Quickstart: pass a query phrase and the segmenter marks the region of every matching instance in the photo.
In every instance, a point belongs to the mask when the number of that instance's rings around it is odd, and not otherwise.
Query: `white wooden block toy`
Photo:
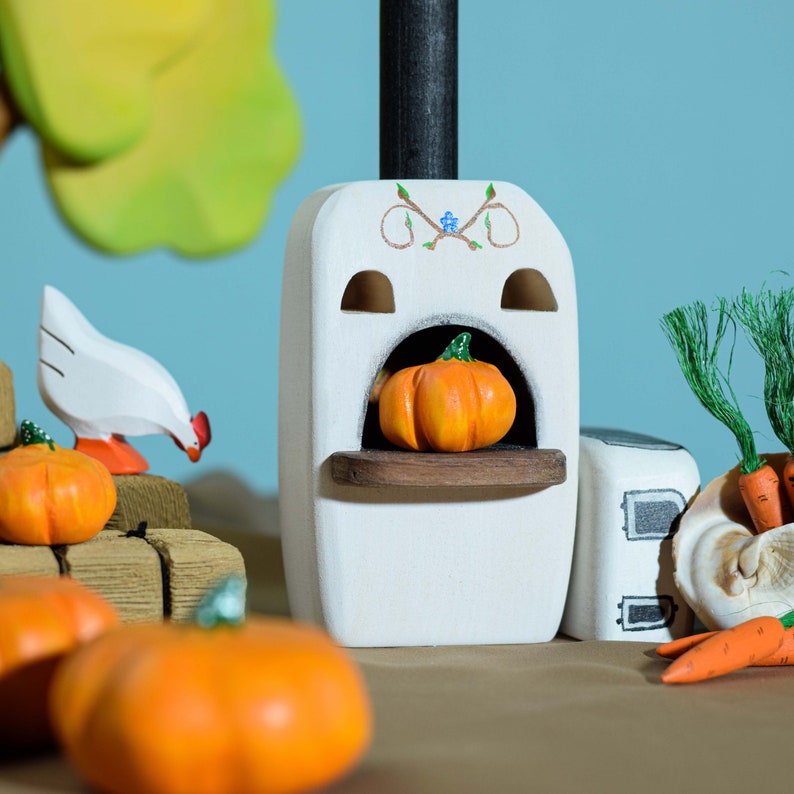
[[[530,197],[512,184],[466,181],[383,180],[328,187],[310,196],[297,211],[288,239],[283,282],[279,380],[279,489],[285,570],[291,608],[296,617],[322,624],[344,645],[355,646],[528,643],[550,640],[558,630],[566,596],[574,542],[579,455],[577,310],[573,270],[567,246],[553,223]],[[471,355],[498,367],[516,392],[516,420],[501,443],[478,452],[410,452],[386,442],[370,395],[380,372],[432,362],[462,330],[471,333]]]
[[[660,643],[692,633],[693,613],[677,588],[673,576],[672,538],[677,528],[679,517],[699,488],[699,473],[694,460],[684,447],[643,435],[613,430],[586,428],[582,430],[580,452],[579,501],[574,559],[569,593],[561,628],[563,632],[578,639],[636,640]]]

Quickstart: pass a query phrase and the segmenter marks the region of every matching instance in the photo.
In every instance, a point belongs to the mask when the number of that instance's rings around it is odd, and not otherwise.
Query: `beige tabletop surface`
[[[753,668],[702,684],[671,686],[658,682],[666,663],[656,658],[651,643],[637,642],[576,641],[560,637],[550,643],[518,646],[445,647],[354,649],[350,652],[361,666],[375,709],[375,739],[359,769],[331,789],[336,794],[475,794],[584,792],[620,794],[683,794],[789,790],[793,738],[794,668]],[[250,582],[249,599],[253,611],[285,613],[287,609],[278,539],[269,527],[246,527],[230,519],[222,530],[217,516],[200,515],[196,524],[239,546],[245,559]],[[90,792],[60,756],[54,755],[0,764],[0,794],[58,794]],[[257,515],[275,516],[273,505],[264,505]]]

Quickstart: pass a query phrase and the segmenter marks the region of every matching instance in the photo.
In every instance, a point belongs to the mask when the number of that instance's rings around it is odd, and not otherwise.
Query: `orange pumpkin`
[[[455,338],[440,357],[431,363],[402,369],[391,376],[383,386],[379,400],[379,417],[381,429],[386,438],[399,447],[418,451],[459,452],[481,448],[496,443],[505,435],[512,425],[516,415],[516,397],[508,381],[495,366],[473,359],[469,352],[470,333],[464,332]]]
[[[215,610],[229,602],[228,588],[212,595],[205,626],[185,624],[127,625],[78,650],[60,666],[52,692],[51,709],[56,731],[67,756],[90,784],[115,794],[233,794],[241,792],[284,794],[324,786],[350,770],[367,748],[371,733],[371,708],[357,666],[322,630],[282,618],[250,616],[244,623],[226,622]]]
[[[54,669],[66,653],[118,623],[118,615],[112,605],[97,594],[68,577],[7,575],[0,578],[0,754],[5,755],[41,749],[53,744],[47,708],[47,698]]]
[[[25,421],[22,425],[22,444],[0,458],[0,540],[16,544],[35,545],[69,544],[82,542],[96,535],[106,524],[115,509],[117,494],[112,477],[104,465],[83,453],[60,447],[32,423]]]

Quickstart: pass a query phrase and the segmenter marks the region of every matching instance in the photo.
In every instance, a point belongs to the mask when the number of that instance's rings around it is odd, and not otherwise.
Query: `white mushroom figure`
[[[794,609],[794,524],[788,524],[759,534],[755,533],[738,487],[739,466],[707,485],[684,514],[673,542],[676,582],[683,595],[703,624],[710,629],[729,628],[753,617],[764,615],[780,616]],[[786,453],[764,456],[777,472],[782,470]]]

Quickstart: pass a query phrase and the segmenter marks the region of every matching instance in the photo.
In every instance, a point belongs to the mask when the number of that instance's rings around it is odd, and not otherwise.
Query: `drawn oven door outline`
[[[683,494],[674,489],[658,488],[660,489],[635,490],[625,491],[621,507],[624,513],[624,521],[623,530],[628,541],[659,541],[672,538],[676,529],[681,515],[686,507],[686,500]]]
[[[622,626],[623,631],[648,631],[666,628],[672,624],[678,607],[671,595],[661,595],[645,596],[631,595],[624,596],[618,606],[621,615],[616,622]]]

